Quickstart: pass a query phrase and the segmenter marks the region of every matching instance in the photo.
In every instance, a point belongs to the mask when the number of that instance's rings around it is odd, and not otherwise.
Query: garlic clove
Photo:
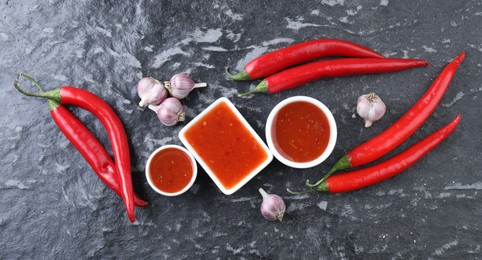
[[[273,194],[269,194],[265,192],[261,187],[259,191],[263,198],[263,200],[260,209],[262,215],[268,220],[277,220],[282,221],[286,208],[285,204],[283,200],[280,196]]]
[[[138,95],[141,99],[138,106],[143,107],[148,104],[153,105],[158,105],[168,97],[168,92],[159,81],[151,77],[143,77],[139,82],[137,86],[137,91]]]
[[[149,108],[156,113],[161,123],[167,126],[172,126],[176,124],[181,121],[185,121],[185,114],[184,109],[180,101],[177,98],[171,97],[164,100],[160,105],[154,106],[156,105],[149,105]]]
[[[205,87],[208,85],[205,83],[196,83],[187,75],[183,73],[178,73],[180,74],[176,74],[169,80],[171,81],[165,81],[164,83],[164,87],[169,91],[170,95],[179,99],[183,99],[184,98],[195,88],[201,87]]]
[[[386,111],[386,105],[379,96],[374,93],[369,93],[371,94],[367,94],[359,96],[357,100],[357,112],[359,116],[365,120],[365,127],[371,127],[372,123],[382,118]]]

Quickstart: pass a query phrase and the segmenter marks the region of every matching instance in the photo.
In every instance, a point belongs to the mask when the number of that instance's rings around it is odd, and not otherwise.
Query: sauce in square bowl
[[[196,159],[209,175],[221,190],[224,194],[232,194],[252,178],[260,171],[269,164],[273,157],[268,148],[239,112],[229,100],[225,98],[220,98],[194,119],[180,131],[179,136],[184,145],[189,149]]]

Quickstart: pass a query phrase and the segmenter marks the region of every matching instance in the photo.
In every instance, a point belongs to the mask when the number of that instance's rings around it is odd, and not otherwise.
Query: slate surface
[[[68,258],[135,257],[172,258],[271,259],[314,258],[341,259],[480,258],[482,218],[481,142],[482,44],[482,6],[480,1],[360,1],[326,0],[294,2],[283,1],[35,1],[0,1],[0,111],[0,166],[0,258]],[[209,82],[209,88],[194,91],[184,102],[188,121],[219,97],[229,97],[264,140],[264,123],[271,109],[280,101],[290,96],[305,95],[319,99],[332,110],[339,127],[339,140],[333,154],[324,164],[309,170],[290,169],[276,161],[233,196],[224,196],[202,171],[193,188],[181,197],[168,198],[157,195],[147,185],[143,171],[149,153],[163,144],[181,144],[176,135],[183,125],[163,127],[152,112],[137,109],[136,83],[143,75],[165,80],[177,72],[188,72],[195,80]],[[406,143],[385,158],[396,154],[448,122],[459,113],[463,113],[463,121],[452,137],[416,165],[393,179],[359,191],[340,195],[315,194],[293,196],[286,193],[285,187],[301,187],[305,179],[318,179],[344,151],[376,135],[400,117],[425,91],[444,66],[464,49],[468,54],[434,115]],[[150,202],[150,207],[136,210],[137,222],[129,224],[121,200],[103,184],[52,122],[46,101],[22,96],[12,88],[12,82],[20,71],[35,76],[48,90],[63,85],[71,85],[94,92],[112,106],[123,122],[130,140],[135,190]],[[223,67],[230,66],[237,70],[257,55],[298,42],[323,37],[344,39],[367,46],[389,57],[409,57],[429,60],[431,66],[392,74],[360,76],[317,81],[281,94],[240,98],[236,95],[254,86],[257,82],[234,82],[224,78]],[[369,129],[364,129],[362,120],[354,115],[356,97],[367,92],[376,92],[384,99],[389,109],[385,117]],[[261,199],[257,191],[259,187],[283,196],[288,207],[283,223],[266,222],[258,211]],[[107,136],[99,121],[85,111],[70,109],[108,146]]]

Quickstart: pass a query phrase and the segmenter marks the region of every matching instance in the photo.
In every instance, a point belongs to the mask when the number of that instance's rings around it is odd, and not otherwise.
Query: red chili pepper
[[[334,165],[324,177],[318,182],[314,184],[306,183],[310,186],[315,186],[321,182],[336,171],[362,165],[373,161],[381,157],[398,146],[411,136],[428,118],[433,112],[445,93],[459,65],[463,60],[466,52],[462,52],[459,56],[446,66],[419,101],[412,106],[401,118],[388,128],[377,136],[370,140],[350,150],[341,158]]]
[[[351,42],[335,39],[318,39],[292,45],[263,55],[251,61],[246,65],[244,70],[235,75],[230,73],[228,68],[225,69],[229,78],[236,80],[252,80],[266,77],[291,66],[313,60],[325,57],[333,57],[340,56],[347,57],[370,58],[384,58],[382,55],[368,48]]]
[[[120,182],[122,198],[126,207],[128,216],[131,222],[135,222],[134,209],[134,195],[130,167],[130,160],[129,147],[126,134],[124,129],[122,123],[110,106],[104,101],[92,93],[88,91],[72,87],[66,86],[47,92],[35,94],[27,92],[19,88],[17,84],[14,84],[15,88],[25,95],[48,98],[61,104],[71,104],[82,108],[94,114],[101,122],[106,129],[112,148],[114,155],[116,169],[118,176],[118,181]]]
[[[50,110],[51,115],[54,121],[62,132],[80,153],[96,173],[100,179],[112,189],[118,195],[122,197],[121,189],[117,179],[117,174],[114,162],[106,150],[102,145],[82,122],[75,117],[67,108],[54,101],[49,100]],[[134,193],[134,202],[135,206],[148,206],[147,202],[141,199]]]
[[[349,76],[362,74],[383,73],[394,72],[422,66],[427,66],[428,62],[421,60],[405,59],[383,58],[347,58],[343,59],[327,60],[307,64],[288,69],[272,75],[263,80],[253,89],[241,95],[243,96],[255,93],[275,93],[290,89],[307,83],[316,80],[324,78],[331,78]]]
[[[461,119],[461,115],[460,114],[455,117],[455,119],[445,126],[409,148],[403,152],[379,164],[363,169],[351,172],[331,176],[310,190],[299,192],[289,191],[296,194],[313,191],[336,193],[343,192],[348,192],[360,189],[380,182],[397,175],[411,166],[440,144],[455,130]]]

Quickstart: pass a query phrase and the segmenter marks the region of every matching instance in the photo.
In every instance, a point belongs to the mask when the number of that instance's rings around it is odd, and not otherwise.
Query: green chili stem
[[[252,94],[257,93],[269,93],[268,86],[266,80],[263,80],[254,88],[245,93],[238,95],[242,97]]]
[[[307,190],[295,191],[288,188],[287,187],[287,191],[291,194],[296,195],[300,195],[308,193],[317,191],[317,189],[315,188],[309,189]]]
[[[22,73],[21,74],[20,72],[19,77],[21,77],[25,78],[31,81],[37,88],[43,92],[46,92],[40,84],[34,79],[26,74]]]
[[[225,71],[227,76],[231,79],[240,81],[251,80],[249,76],[246,71],[247,70],[243,70],[236,74],[232,74],[229,67],[225,67]]]
[[[60,103],[60,89],[56,89],[51,91],[45,92],[44,90],[37,81],[36,81],[31,77],[23,73],[20,73],[16,80],[14,82],[14,87],[21,93],[27,96],[37,97],[46,98],[58,102],[56,103]],[[19,78],[22,77],[32,82],[38,89],[42,91],[42,93],[32,93],[20,88],[19,83]]]
[[[315,187],[313,187],[309,189],[300,191],[294,191],[288,188],[287,191],[292,194],[297,195],[305,194],[311,192],[317,192],[315,191],[322,192],[329,192],[329,188],[327,183],[328,182],[324,181],[320,183]]]
[[[313,184],[310,183],[308,179],[306,182],[306,186],[311,187],[315,187],[321,184],[322,183],[336,171],[346,169],[351,167],[351,163],[350,163],[347,155],[346,154],[338,160],[335,164],[328,172],[324,177],[317,182]]]

